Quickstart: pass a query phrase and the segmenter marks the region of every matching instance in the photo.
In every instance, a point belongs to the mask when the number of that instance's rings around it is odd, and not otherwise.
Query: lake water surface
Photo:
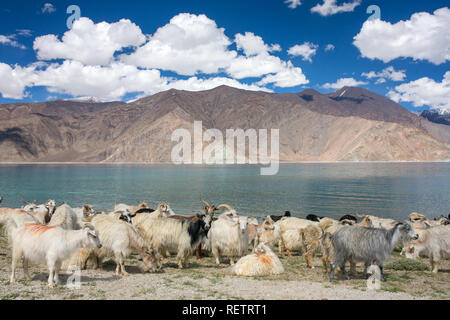
[[[199,211],[202,207],[201,198],[213,204],[230,203],[243,215],[262,216],[269,214],[279,214],[289,209],[293,215],[301,217],[310,214],[337,218],[344,214],[364,213],[383,217],[406,218],[413,210],[429,216],[446,215],[450,212],[450,163],[339,163],[334,164],[282,164],[277,176],[260,176],[260,168],[256,166],[183,166],[161,165],[0,165],[0,195],[5,198],[3,206],[18,207],[22,205],[22,199],[42,203],[52,198],[59,202],[65,201],[73,207],[78,207],[87,202],[97,209],[112,209],[115,202],[133,205],[143,200],[155,207],[161,201],[168,202],[176,213],[188,214]]]

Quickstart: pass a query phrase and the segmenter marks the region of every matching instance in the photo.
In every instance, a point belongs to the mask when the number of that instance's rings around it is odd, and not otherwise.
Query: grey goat
[[[345,226],[334,233],[331,237],[332,242],[335,252],[333,262],[330,269],[330,281],[334,281],[334,270],[336,266],[340,268],[347,279],[350,279],[345,270],[345,265],[346,261],[360,262],[364,262],[366,267],[374,263],[380,267],[382,281],[386,281],[383,274],[383,265],[399,242],[403,240],[408,241],[412,239],[417,240],[419,236],[414,230],[408,222],[398,222],[392,229],[376,228],[369,228],[357,226]]]

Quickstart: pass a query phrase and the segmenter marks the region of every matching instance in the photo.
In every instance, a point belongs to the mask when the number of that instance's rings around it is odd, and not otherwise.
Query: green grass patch
[[[401,259],[391,262],[385,265],[385,269],[389,269],[399,271],[424,271],[429,270],[429,269],[428,265],[421,261],[405,258],[401,258]]]

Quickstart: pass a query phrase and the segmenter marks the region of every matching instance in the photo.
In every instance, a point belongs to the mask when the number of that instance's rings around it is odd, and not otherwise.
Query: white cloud
[[[4,45],[8,45],[14,47],[22,49],[26,49],[27,48],[23,45],[14,40],[14,36],[8,36],[0,35],[0,44]]]
[[[406,58],[410,57],[416,60],[427,60],[437,65],[450,60],[450,9],[445,7],[437,10],[432,14],[425,12],[416,13],[411,16],[410,20],[402,21],[392,24],[389,22],[378,20],[371,20],[364,23],[359,33],[354,38],[353,44],[359,49],[363,57],[371,59],[379,59],[386,63],[393,60],[401,57]]]
[[[28,29],[16,29],[17,33],[19,36],[30,37],[32,36],[33,31]]]
[[[90,65],[106,65],[110,63],[114,57],[114,53],[128,47],[135,47],[145,42],[146,38],[142,33],[140,28],[129,20],[123,19],[115,23],[109,23],[103,22],[96,24],[88,18],[83,17],[75,21],[71,30],[66,32],[60,41],[56,35],[47,35],[36,38],[33,47],[37,52],[38,59],[42,60],[65,59],[75,60]]]
[[[259,91],[272,92],[272,90],[258,86],[253,84],[251,85],[243,84],[236,80],[224,77],[217,77],[205,79],[200,79],[196,77],[191,77],[186,80],[177,80],[169,82],[166,87],[181,90],[197,91],[208,90],[215,88],[219,86],[224,85],[241,89],[253,91]]]
[[[334,83],[327,83],[322,86],[323,88],[328,89],[341,89],[341,88],[346,86],[351,87],[356,87],[367,84],[367,82],[359,81],[358,81],[353,78],[340,78]]]
[[[442,82],[437,82],[434,80],[426,77],[407,83],[395,87],[395,90],[391,90],[388,95],[391,99],[397,102],[408,102],[412,103],[414,107],[428,106],[434,109],[444,110],[450,112],[450,71],[447,71],[444,76]]]
[[[361,1],[362,0],[357,0],[350,2],[343,3],[342,5],[338,5],[336,4],[337,0],[324,0],[323,4],[318,4],[312,8],[311,7],[311,12],[321,14],[319,15],[326,16],[333,15],[338,13],[345,12],[353,12],[356,7],[360,5]]]
[[[260,81],[256,85],[263,85],[272,84],[278,87],[292,87],[310,83],[308,81],[303,73],[301,68],[294,67],[289,60],[283,70],[275,74],[271,74],[266,76]]]
[[[12,68],[7,64],[3,63],[0,63],[0,79],[3,79],[0,82],[0,92],[4,98],[21,99],[25,96],[24,92],[26,87],[30,85],[30,77],[34,68],[23,68],[19,66]]]
[[[270,46],[266,44],[260,36],[256,36],[253,32],[246,32],[245,35],[239,33],[235,35],[235,42],[238,50],[243,50],[246,56],[250,56],[255,55],[262,54],[275,51],[281,51],[281,48],[279,44],[274,44]]]
[[[391,66],[384,69],[380,72],[371,71],[367,73],[360,74],[368,79],[377,79],[376,84],[385,83],[387,79],[391,80],[392,81],[401,81],[405,80],[406,76],[405,70],[401,70],[397,71],[394,69],[395,68]]]
[[[197,91],[208,89],[223,85],[249,90],[272,91],[264,86],[290,87],[309,83],[301,68],[297,68],[289,61],[285,61],[271,53],[282,50],[278,44],[266,44],[262,38],[250,32],[235,35],[234,40],[238,51],[229,49],[232,43],[225,34],[223,28],[218,28],[215,22],[204,15],[194,15],[183,13],[172,18],[169,23],[159,29],[152,35],[146,37],[138,26],[128,20],[121,20],[115,23],[93,23],[89,18],[81,18],[74,22],[72,29],[66,32],[61,39],[54,35],[46,35],[35,39],[34,46],[39,61],[26,67],[1,65],[0,77],[7,80],[0,85],[1,96],[18,99],[23,98],[26,89],[35,86],[45,87],[53,96],[57,93],[70,95],[76,97],[92,97],[103,100],[117,100],[122,98],[128,93],[135,93],[139,96],[149,95],[172,88]],[[162,70],[175,72],[174,77],[165,77],[160,74]],[[238,79],[255,78],[254,83],[242,83]],[[179,75],[190,75],[189,79],[179,79]],[[196,75],[199,71],[205,74],[201,77]],[[231,77],[216,75],[220,72]],[[126,48],[131,50],[121,51]]]
[[[319,46],[309,42],[305,42],[304,44],[300,45],[296,45],[292,47],[288,50],[288,54],[294,56],[302,56],[303,60],[307,61],[312,62],[312,61],[311,57],[315,55],[317,51],[318,47]]]
[[[301,0],[285,0],[285,3],[289,5],[287,6],[292,9],[294,9],[301,5]]]
[[[146,44],[136,50],[136,52],[129,55],[125,55],[121,58],[123,62],[146,68],[155,68],[173,71],[182,75],[193,75],[199,72],[208,73],[216,73],[220,70],[228,66],[237,55],[236,51],[229,51],[228,47],[232,43],[225,34],[223,28],[218,28],[215,22],[204,15],[195,15],[186,13],[182,13],[172,18],[169,23],[158,29]]]
[[[335,48],[336,47],[332,44],[328,44],[325,48],[325,51],[329,52],[327,51],[333,51]]]
[[[56,11],[56,8],[54,8],[53,4],[49,3],[45,3],[43,7],[41,8],[41,12],[44,13],[48,13],[50,14]]]

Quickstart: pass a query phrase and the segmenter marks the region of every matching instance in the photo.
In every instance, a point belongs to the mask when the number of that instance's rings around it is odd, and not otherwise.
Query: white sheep
[[[101,244],[95,231],[88,227],[82,230],[67,230],[57,227],[51,227],[39,224],[26,224],[18,228],[13,228],[12,233],[12,271],[10,280],[11,284],[15,282],[15,273],[16,267],[21,258],[23,258],[23,265],[25,277],[31,279],[28,270],[28,262],[39,263],[46,262],[49,269],[48,287],[52,288],[59,283],[59,272],[62,262],[69,257],[80,248],[92,246],[96,246],[100,248]]]
[[[268,246],[263,243],[261,243],[254,249],[254,253],[243,257],[237,262],[233,268],[234,273],[239,276],[261,276],[278,275],[284,273],[284,267],[279,259]]]

